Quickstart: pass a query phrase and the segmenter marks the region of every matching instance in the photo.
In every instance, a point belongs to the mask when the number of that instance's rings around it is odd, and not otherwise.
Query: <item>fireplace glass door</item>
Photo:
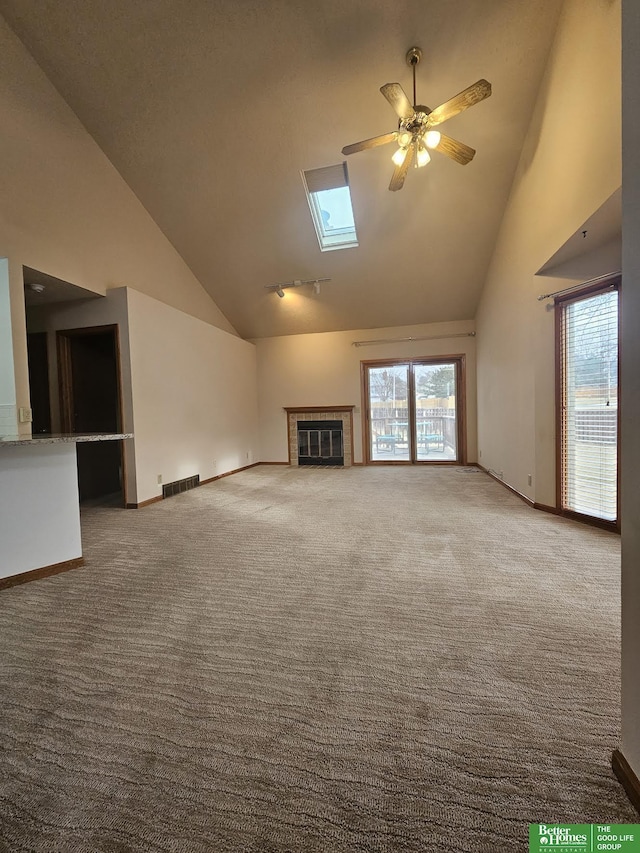
[[[343,428],[342,421],[297,421],[298,450],[298,465],[344,465]]]

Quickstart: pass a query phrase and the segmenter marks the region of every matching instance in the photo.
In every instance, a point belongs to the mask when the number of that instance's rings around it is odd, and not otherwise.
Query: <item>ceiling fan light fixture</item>
[[[399,83],[386,83],[379,89],[398,117],[398,130],[367,139],[344,147],[341,153],[348,155],[396,141],[400,146],[391,159],[396,167],[389,186],[390,192],[402,189],[409,168],[415,160],[416,167],[425,166],[431,160],[427,148],[434,149],[461,165],[469,164],[477,152],[466,144],[431,129],[452,118],[490,96],[492,92],[491,84],[485,79],[479,80],[433,110],[417,102],[416,83],[416,68],[423,56],[419,47],[411,47],[406,55],[406,62],[412,68],[413,88],[413,104]]]
[[[427,147],[432,149],[437,147],[441,140],[441,135],[439,131],[431,130],[426,133],[425,138],[425,142]]]
[[[416,158],[417,167],[421,167],[425,166],[430,162],[431,158],[427,149],[422,143],[418,146]]]
[[[407,148],[399,147],[394,153],[391,158],[394,164],[399,167],[403,164],[407,154]]]

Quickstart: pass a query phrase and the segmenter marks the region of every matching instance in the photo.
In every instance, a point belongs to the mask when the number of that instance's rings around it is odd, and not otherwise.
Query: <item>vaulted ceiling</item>
[[[319,3],[267,0],[0,0],[0,11],[223,312],[244,338],[473,318],[561,8],[559,0],[330,0]],[[411,171],[401,192],[388,192],[393,144],[347,158],[360,247],[321,253],[312,224],[299,172],[343,161],[343,145],[396,129],[398,119],[378,89],[386,82],[400,82],[411,97],[411,71],[405,62],[406,50],[416,44],[425,54],[418,70],[418,101],[433,108],[482,77],[493,83],[492,97],[446,123],[446,133],[478,149],[475,159],[464,167],[436,153],[427,168]],[[264,289],[265,284],[330,276],[319,295],[302,287],[281,300]]]

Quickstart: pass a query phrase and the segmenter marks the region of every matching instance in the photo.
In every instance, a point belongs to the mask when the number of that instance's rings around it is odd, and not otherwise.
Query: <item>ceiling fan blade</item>
[[[415,147],[415,143],[411,143],[409,146],[403,163],[395,168],[389,186],[389,191],[397,191],[403,188],[406,175],[413,159]]]
[[[364,140],[344,147],[342,150],[342,155],[348,155],[372,148],[392,142],[396,140],[398,135],[396,130],[389,133]]]
[[[461,142],[445,135],[441,134],[439,143],[434,149],[456,161],[462,165],[469,163],[475,155],[476,151],[472,148]]]
[[[380,90],[383,95],[388,101],[398,116],[402,119],[406,119],[412,117],[415,111],[401,85],[397,83],[389,83],[382,86]]]
[[[481,79],[438,107],[429,114],[428,119],[429,128],[435,126],[449,119],[486,98],[491,95],[491,85],[488,81]]]

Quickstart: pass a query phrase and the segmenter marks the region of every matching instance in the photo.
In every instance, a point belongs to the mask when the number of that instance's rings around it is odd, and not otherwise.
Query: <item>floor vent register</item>
[[[194,488],[200,485],[200,479],[199,475],[194,475],[196,476],[189,477],[169,483],[163,485],[163,498],[167,498]]]

